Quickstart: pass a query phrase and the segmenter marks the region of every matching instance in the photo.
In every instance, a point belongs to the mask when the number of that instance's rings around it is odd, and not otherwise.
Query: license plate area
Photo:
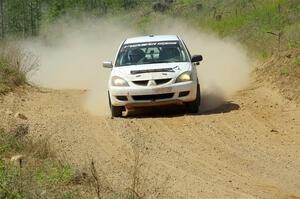
[[[171,93],[172,92],[172,88],[170,87],[166,88],[154,88],[153,87],[152,92],[156,94],[167,93]]]

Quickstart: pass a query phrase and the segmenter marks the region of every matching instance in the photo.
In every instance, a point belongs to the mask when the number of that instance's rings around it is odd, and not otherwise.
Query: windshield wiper
[[[148,64],[162,63],[172,63],[169,61],[155,61],[147,63]]]

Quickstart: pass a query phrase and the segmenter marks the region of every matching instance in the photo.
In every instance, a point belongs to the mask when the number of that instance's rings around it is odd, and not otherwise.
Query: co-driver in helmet
[[[145,58],[145,52],[142,50],[138,48],[136,49],[130,50],[128,53],[128,59],[131,63],[135,63],[135,64],[139,62]]]

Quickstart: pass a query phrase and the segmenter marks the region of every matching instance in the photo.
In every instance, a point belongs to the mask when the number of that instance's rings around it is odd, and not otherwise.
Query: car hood
[[[187,62],[181,62],[179,63],[165,63],[153,64],[135,65],[116,67],[113,68],[111,76],[118,76],[123,78],[127,80],[128,81],[134,81],[155,79],[159,79],[176,78],[182,73],[186,71],[191,71],[192,69],[191,63]]]

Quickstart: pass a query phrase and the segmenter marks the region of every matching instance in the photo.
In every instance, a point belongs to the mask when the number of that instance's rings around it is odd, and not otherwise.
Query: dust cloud
[[[33,40],[23,42],[24,47],[39,57],[40,67],[38,71],[30,77],[30,81],[34,84],[42,87],[58,89],[76,89],[87,90],[87,95],[83,103],[84,107],[91,113],[97,115],[108,115],[109,112],[107,94],[107,85],[110,69],[105,69],[101,67],[104,60],[113,60],[120,44],[126,37],[137,35],[135,32],[127,28],[119,21],[108,19],[85,18],[80,21],[68,20],[64,19],[53,25],[42,32],[40,37]]]
[[[152,30],[161,34],[177,34],[184,40],[189,50],[192,55],[201,54],[203,57],[203,62],[197,67],[197,71],[201,88],[201,94],[202,98],[201,107],[201,111],[206,111],[214,109],[226,102],[233,94],[247,86],[250,82],[251,62],[245,49],[238,43],[232,39],[221,39],[213,33],[202,32],[201,30],[197,30],[190,25],[181,20],[177,19],[163,18],[159,16],[155,21],[153,19]],[[159,28],[154,24],[159,22]]]
[[[107,92],[107,83],[110,70],[101,67],[103,60],[114,60],[115,54],[120,44],[125,38],[133,36],[145,35],[132,27],[121,22],[121,20],[113,19],[104,19],[86,18],[79,21],[69,20],[63,20],[43,31],[40,37],[30,41],[24,42],[25,47],[34,53],[40,60],[40,70],[32,76],[31,81],[35,84],[43,87],[59,89],[79,89],[88,90],[86,99],[83,104],[86,109],[90,112],[97,115],[107,115],[109,111],[108,107]],[[232,40],[223,40],[212,34],[204,33],[189,26],[179,20],[175,20],[160,16],[147,26],[146,34],[175,34],[181,36],[186,43],[192,54],[203,54],[204,60],[198,68],[198,73],[202,91],[202,104],[201,109],[204,111],[218,107],[237,91],[244,88],[249,83],[250,66],[246,51],[238,44]]]

